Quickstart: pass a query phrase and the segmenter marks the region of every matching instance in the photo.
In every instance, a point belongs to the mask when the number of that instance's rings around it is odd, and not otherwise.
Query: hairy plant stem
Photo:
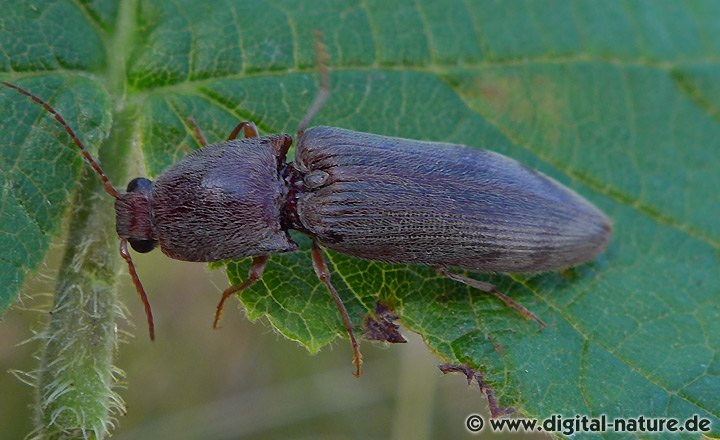
[[[125,409],[122,399],[112,390],[117,372],[112,363],[117,344],[117,331],[116,320],[123,315],[114,285],[119,261],[118,252],[107,252],[118,245],[113,225],[113,200],[104,191],[97,176],[87,167],[83,173],[73,204],[75,208],[70,223],[67,244],[56,286],[56,292],[48,326],[41,336],[44,345],[37,379],[38,397],[35,437],[52,439],[71,438],[104,438],[112,425],[112,414]]]
[[[69,438],[100,439],[107,437],[115,424],[114,415],[125,413],[125,403],[113,389],[121,372],[112,363],[118,345],[117,320],[123,316],[123,308],[118,299],[115,283],[120,261],[114,222],[114,200],[105,193],[99,178],[85,165],[74,197],[65,253],[58,276],[54,301],[48,326],[40,336],[43,342],[38,373],[35,437],[46,439],[65,439]],[[125,182],[127,163],[136,111],[132,105],[116,105],[126,101],[125,66],[134,30],[136,0],[120,3],[116,27],[106,40],[109,55],[105,75],[105,85],[114,104],[110,137],[103,143],[97,155],[112,183]]]

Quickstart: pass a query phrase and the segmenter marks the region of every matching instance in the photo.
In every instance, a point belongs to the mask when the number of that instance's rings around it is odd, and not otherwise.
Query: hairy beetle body
[[[300,222],[323,246],[354,256],[389,262],[458,267],[482,271],[515,272],[537,272],[567,267],[589,260],[604,248],[610,236],[610,222],[604,214],[573,191],[544,175],[500,154],[458,145],[410,140],[357,132],[331,127],[315,127],[306,131],[298,140],[295,166],[305,177],[323,175],[323,183],[307,188],[299,199],[297,209]]]
[[[160,175],[154,184],[152,193],[154,229],[162,251],[172,258],[189,261],[214,261],[288,251],[297,248],[281,225],[280,217],[286,190],[279,172],[279,164],[285,159],[277,154],[277,145],[286,141],[283,135],[240,139],[204,147],[171,166]]]

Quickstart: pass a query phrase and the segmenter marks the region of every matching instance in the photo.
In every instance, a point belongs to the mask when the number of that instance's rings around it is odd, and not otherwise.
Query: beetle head
[[[154,230],[152,210],[152,196],[153,182],[145,178],[139,177],[130,181],[127,187],[127,192],[118,194],[115,205],[116,215],[116,229],[119,236],[128,240],[132,248],[139,253],[147,253],[154,249],[158,243]]]

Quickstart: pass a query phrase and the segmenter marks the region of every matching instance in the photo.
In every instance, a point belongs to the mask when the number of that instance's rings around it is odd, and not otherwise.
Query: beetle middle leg
[[[262,276],[268,260],[268,256],[260,256],[254,258],[247,278],[243,283],[229,287],[223,293],[220,301],[217,306],[213,324],[213,328],[217,329],[221,317],[224,304],[228,297],[249,287],[256,283]]]
[[[447,277],[453,280],[487,293],[490,293],[499,299],[509,307],[513,309],[527,319],[536,321],[543,329],[546,325],[542,320],[526,308],[509,297],[496,289],[494,285],[467,277],[459,274],[454,273],[443,267],[437,267],[436,269],[438,273]]]
[[[359,345],[354,335],[352,325],[346,308],[343,302],[330,280],[331,274],[327,265],[324,259],[322,251],[317,243],[313,240],[312,251],[312,262],[317,276],[326,286],[330,292],[341,316],[344,326],[349,336],[353,351],[353,361],[355,368],[354,376],[359,377],[361,373],[362,356],[359,349]]]

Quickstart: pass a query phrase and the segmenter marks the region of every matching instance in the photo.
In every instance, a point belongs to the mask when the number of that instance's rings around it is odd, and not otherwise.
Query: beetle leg
[[[197,123],[193,116],[187,117],[187,122],[192,126],[198,142],[199,142],[201,147],[204,147],[208,145],[208,142],[201,129]]]
[[[242,129],[245,138],[259,137],[259,131],[257,127],[253,122],[247,121],[243,121],[238,124],[234,129],[229,136],[227,140],[232,140],[236,139]]]
[[[471,384],[473,379],[475,379],[481,392],[485,393],[492,418],[497,418],[512,414],[515,409],[507,407],[501,407],[498,402],[493,390],[484,380],[482,375],[479,370],[474,370],[467,365],[455,364],[441,364],[438,367],[443,374],[454,372],[458,372],[463,373],[466,377],[469,386]]]
[[[327,287],[331,294],[340,314],[345,328],[349,336],[352,345],[353,353],[353,361],[355,368],[354,376],[359,377],[361,373],[362,356],[359,349],[359,345],[354,335],[352,325],[346,308],[343,302],[330,280],[331,274],[324,259],[322,251],[317,243],[314,241],[312,247],[312,262],[317,276]]]
[[[494,285],[451,272],[447,268],[441,267],[436,268],[438,273],[451,279],[482,291],[493,295],[527,319],[536,321],[543,329],[546,325],[542,320],[526,308],[509,297],[496,289]]]
[[[255,284],[262,276],[268,260],[268,256],[260,256],[254,258],[247,278],[243,283],[229,287],[223,293],[220,301],[217,306],[213,324],[213,328],[217,329],[218,327],[225,301],[233,294],[241,291]]]

